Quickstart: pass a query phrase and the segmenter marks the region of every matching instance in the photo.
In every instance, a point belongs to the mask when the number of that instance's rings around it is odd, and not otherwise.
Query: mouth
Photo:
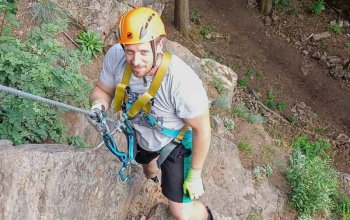
[[[140,70],[144,67],[140,66],[132,66],[130,67],[134,70]]]

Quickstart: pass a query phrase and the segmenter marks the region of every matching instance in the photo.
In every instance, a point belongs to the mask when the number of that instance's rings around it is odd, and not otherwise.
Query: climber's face
[[[153,64],[153,55],[152,48],[150,42],[145,42],[147,43],[131,44],[125,45],[125,53],[127,62],[130,64],[132,70],[134,75],[139,78],[145,77],[145,76],[149,74]]]

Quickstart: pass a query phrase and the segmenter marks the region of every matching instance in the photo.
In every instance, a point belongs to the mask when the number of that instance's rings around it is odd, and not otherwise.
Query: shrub
[[[331,156],[326,153],[332,147],[327,140],[318,137],[317,140],[311,141],[305,134],[295,138],[293,143],[294,149],[290,158],[290,165],[286,173],[286,178],[292,189],[291,198],[292,205],[298,210],[300,215],[299,220],[303,216],[309,216],[309,217],[318,212],[331,211],[334,213],[343,217],[345,220],[350,213],[350,199],[340,192],[338,177],[335,170],[331,167],[332,163]]]
[[[88,146],[88,144],[83,140],[82,140],[80,136],[72,136],[67,138],[67,143],[70,145],[77,146],[75,147],[87,148]]]
[[[58,41],[54,39],[63,26],[48,24],[44,24],[42,28],[36,28],[29,34],[27,39],[23,42],[17,39],[10,41],[5,41],[0,44],[0,84],[7,86],[16,88],[30,93],[81,107],[88,106],[88,95],[91,90],[91,86],[80,73],[80,65],[85,62],[86,56],[77,50],[66,50]],[[64,134],[65,129],[58,116],[61,112],[44,104],[20,98],[10,94],[1,94],[0,117],[0,139],[10,139],[16,144],[20,144],[26,142],[40,142],[49,139],[59,142],[63,142],[66,138]]]
[[[263,71],[258,71],[257,73],[256,71],[256,76],[259,78],[263,77],[264,73],[263,75]]]
[[[246,78],[245,77],[241,79],[239,79],[237,85],[238,83],[238,87],[245,88],[247,87],[248,82]]]
[[[273,174],[273,170],[271,166],[269,165],[265,165],[267,166],[257,166],[253,168],[253,172],[252,172],[255,178],[259,180],[263,179],[264,176],[268,177],[272,175]]]
[[[338,195],[334,196],[333,200],[336,202],[335,209],[334,207],[334,212],[338,215],[339,215],[343,217],[344,218],[341,218],[346,220],[350,219],[350,198],[346,195],[340,192],[339,191]]]
[[[285,109],[285,102],[283,101],[281,102],[279,102],[276,107],[277,107],[277,109],[281,111]]]
[[[199,24],[200,22],[200,17],[201,17],[200,13],[198,9],[193,9],[190,13],[190,21],[196,24]]]
[[[207,26],[202,27],[201,31],[200,29],[200,34],[204,37],[208,35],[212,30],[213,26],[212,28],[212,24],[208,23],[210,24],[205,25]]]
[[[233,121],[231,120],[233,119],[225,118],[224,118],[223,122],[225,127],[229,130],[233,130],[235,126]]]
[[[312,215],[317,212],[322,212],[333,209],[334,204],[331,197],[338,193],[338,179],[335,171],[331,167],[331,160],[324,160],[317,156],[309,159],[300,149],[295,149],[290,158],[290,166],[286,172],[286,178],[292,189],[291,196],[291,205],[298,210],[300,214]]]
[[[18,8],[14,0],[11,1],[9,0],[8,1],[0,0],[0,13],[3,14],[3,19],[0,25],[0,31],[1,39],[7,39],[10,34],[12,31],[11,27],[9,26],[14,26],[18,28],[20,25],[18,21],[16,20],[15,16],[18,10]],[[5,21],[6,19],[6,23]]]
[[[264,122],[264,117],[260,114],[255,114],[251,113],[249,114],[248,115],[248,122],[255,124],[263,124]]]
[[[104,47],[103,41],[101,39],[98,33],[89,30],[87,31],[83,31],[78,34],[78,38],[76,40],[83,50],[85,50],[92,54],[92,55],[96,57],[96,53],[98,52],[102,52]]]
[[[317,0],[319,1],[315,1],[312,5],[311,7],[311,11],[314,15],[318,15],[321,14],[322,11],[325,10],[325,4],[324,0]]]
[[[320,138],[317,140],[313,141],[309,140],[308,136],[306,135],[300,135],[293,140],[293,147],[296,149],[300,150],[303,154],[307,156],[307,158],[313,158],[317,156],[324,158],[328,158],[331,157],[327,154],[327,150],[331,149],[331,144],[325,139]]]
[[[216,106],[222,109],[229,110],[231,105],[231,99],[229,97],[225,96],[220,96],[220,97],[214,100],[213,103]]]
[[[273,110],[276,109],[276,101],[275,103],[276,96],[273,92],[272,90],[269,90],[267,94],[267,99],[266,104],[269,108]]]
[[[292,188],[291,203],[301,214],[312,214],[318,212],[322,212],[326,210],[331,210],[333,206],[332,196],[336,194],[338,189],[338,181],[336,173],[331,167],[329,160],[323,160],[319,157],[315,157],[310,159],[305,156],[300,150],[295,150],[290,157],[290,162],[291,164],[286,173],[286,178]]]
[[[331,31],[337,34],[340,34],[342,30],[341,25],[340,27],[339,23],[334,22],[336,23],[331,23],[330,26]]]
[[[252,70],[248,70],[245,74],[245,77],[249,78],[249,77],[253,76],[254,72]]]

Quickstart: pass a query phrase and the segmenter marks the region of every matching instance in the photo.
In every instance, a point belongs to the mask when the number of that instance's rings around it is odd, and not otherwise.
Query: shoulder
[[[114,60],[119,58],[120,59],[124,57],[124,51],[120,44],[116,44],[112,46],[107,52],[105,56],[105,58],[110,58]]]
[[[172,55],[171,61],[169,65],[168,71],[169,77],[175,84],[178,83],[183,83],[184,80],[189,81],[201,81],[198,76],[196,72],[184,61],[182,59],[175,55]]]

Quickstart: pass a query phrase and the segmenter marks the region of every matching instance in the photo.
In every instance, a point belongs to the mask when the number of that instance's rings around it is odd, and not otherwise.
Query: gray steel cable
[[[3,91],[9,93],[29,99],[36,101],[37,101],[51,105],[62,108],[70,110],[75,112],[82,113],[88,116],[95,116],[95,114],[90,112],[90,111],[73,106],[63,103],[45,98],[32,94],[15,89],[10,87],[4,86],[0,84],[0,91]],[[110,118],[106,118],[107,120],[108,121],[114,123],[119,123],[114,120]]]

